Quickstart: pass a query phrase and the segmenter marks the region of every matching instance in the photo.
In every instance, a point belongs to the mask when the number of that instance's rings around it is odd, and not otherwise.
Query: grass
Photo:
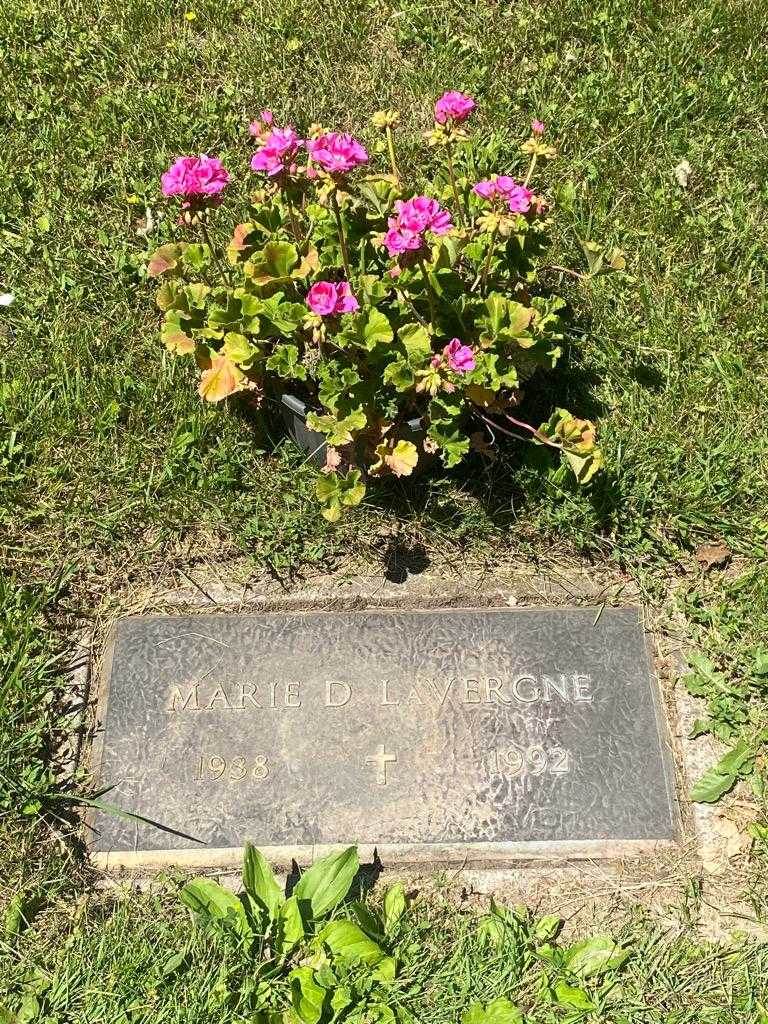
[[[672,942],[668,933],[642,914],[624,914],[614,922],[612,939],[628,958],[619,968],[584,980],[558,964],[551,945],[536,937],[536,917],[522,910],[522,923],[506,925],[492,941],[486,933],[487,909],[456,902],[450,888],[437,886],[432,892],[411,891],[411,905],[385,947],[399,962],[396,980],[385,988],[387,1004],[401,1012],[401,1019],[450,1024],[458,1020],[471,1004],[509,998],[525,1013],[528,1024],[590,1020],[626,1024],[643,1021],[655,1024],[765,1024],[768,995],[768,946],[741,938],[724,948],[709,946],[684,929]],[[15,1010],[27,1006],[32,1019],[60,1022],[192,1022],[210,1019],[222,1022],[260,1021],[254,1009],[263,998],[280,1007],[290,1000],[288,988],[257,986],[262,955],[252,955],[237,937],[199,923],[192,925],[179,902],[180,880],[166,877],[145,895],[94,896],[74,903],[70,893],[59,893],[23,935],[4,941],[8,969],[0,982],[0,1000]],[[592,1013],[569,1006],[561,983],[580,990],[596,1005]],[[579,939],[567,925],[553,947],[565,951]],[[367,905],[382,909],[378,889]],[[343,905],[336,916],[354,917],[352,909]]]
[[[3,145],[0,149],[0,290],[14,293],[14,305],[0,308],[0,530],[4,553],[0,591],[0,810],[7,889],[42,884],[52,907],[5,956],[14,1000],[25,972],[36,965],[61,977],[64,995],[47,1019],[144,1020],[129,1000],[155,983],[149,950],[190,945],[190,971],[164,994],[155,1019],[196,1020],[211,1014],[204,994],[222,955],[218,946],[192,942],[183,916],[160,896],[113,902],[94,896],[75,861],[50,856],[57,816],[35,820],[60,785],[53,750],[68,723],[61,670],[68,639],[127,581],[153,578],[159,567],[240,556],[287,581],[349,556],[376,560],[371,536],[383,527],[440,559],[537,551],[554,540],[598,563],[609,562],[639,581],[648,599],[682,615],[684,638],[705,652],[732,685],[750,739],[765,725],[766,690],[755,665],[768,627],[768,467],[764,407],[768,375],[765,338],[767,222],[766,3],[599,0],[547,4],[375,2],[199,2],[189,22],[183,6],[151,0],[9,0],[0,10]],[[247,119],[266,104],[301,127],[319,120],[369,137],[368,118],[381,107],[403,111],[399,160],[417,184],[429,161],[420,139],[436,94],[460,86],[478,97],[477,131],[493,130],[507,168],[515,169],[515,144],[534,115],[543,118],[561,154],[543,179],[560,204],[552,263],[583,268],[580,238],[624,249],[629,275],[585,283],[563,280],[574,310],[563,375],[540,383],[543,405],[558,401],[597,417],[609,470],[591,493],[555,489],[525,468],[513,450],[491,469],[476,467],[376,494],[335,529],[320,519],[313,497],[313,474],[274,426],[200,406],[187,368],[162,356],[144,254],[171,230],[162,220],[148,241],[139,232],[149,207],[158,219],[158,176],[175,154],[208,150],[244,174],[248,156]],[[654,934],[650,924],[631,924],[638,951],[623,982],[627,996],[617,1020],[757,1020],[766,971],[763,952],[726,956]],[[474,971],[467,921],[451,916],[423,928],[440,997],[422,1005],[425,1020],[455,1019],[457,977]],[[736,556],[726,573],[701,574],[691,554],[703,542],[724,542]],[[488,965],[469,982],[487,995],[503,983]],[[687,189],[677,183],[673,170],[685,158],[693,169]]]

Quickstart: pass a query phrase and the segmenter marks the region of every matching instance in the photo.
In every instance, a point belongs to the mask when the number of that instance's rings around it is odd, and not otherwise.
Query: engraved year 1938
[[[229,782],[242,782],[246,780],[265,781],[270,775],[270,766],[266,755],[258,754],[250,757],[238,756],[227,758],[217,754],[209,755],[202,755],[198,758],[194,777],[194,781],[212,781],[225,780]]]
[[[526,774],[537,776],[545,774],[558,775],[569,773],[571,769],[570,752],[556,746],[547,750],[540,746],[532,746],[523,750],[513,746],[503,750],[494,750],[489,753],[487,769],[490,776],[496,775],[515,776]]]

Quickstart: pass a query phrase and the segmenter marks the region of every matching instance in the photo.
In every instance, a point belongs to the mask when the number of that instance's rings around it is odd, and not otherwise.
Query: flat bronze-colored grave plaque
[[[104,730],[94,752],[100,785],[114,787],[102,799],[164,827],[99,813],[94,816],[94,851],[111,863],[215,861],[249,840],[277,858],[311,856],[334,844],[376,845],[382,855],[409,860],[501,861],[507,857],[634,852],[676,837],[677,823],[674,787],[646,641],[637,609],[531,609],[239,614],[135,617],[119,620],[105,665],[100,720]]]

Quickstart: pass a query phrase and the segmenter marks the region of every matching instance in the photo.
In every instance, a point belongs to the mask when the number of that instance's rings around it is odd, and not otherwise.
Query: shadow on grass
[[[384,478],[368,488],[367,503],[403,526],[416,523],[446,532],[469,527],[455,500],[457,492],[472,498],[481,508],[483,518],[497,528],[509,527],[528,508],[555,495],[579,494],[592,505],[592,522],[600,528],[612,525],[623,498],[617,477],[606,468],[584,489],[570,473],[557,473],[563,458],[546,447],[508,438],[499,432],[494,436],[493,460],[471,452],[458,468],[448,471],[437,465],[412,478]],[[578,417],[598,421],[607,410],[594,394],[599,378],[585,363],[574,346],[554,373],[538,372],[526,388],[522,403],[515,410],[515,416],[536,427],[547,420],[556,408],[566,408]],[[403,584],[409,575],[421,573],[430,565],[426,546],[413,537],[405,538],[400,530],[388,540],[381,554],[386,579]],[[260,448],[270,454],[285,440],[285,429],[278,401],[268,399],[260,408],[246,402],[232,404],[233,413],[247,421]],[[491,442],[489,428],[478,418],[468,432],[480,431]],[[644,375],[648,387],[654,387],[653,372],[638,365],[638,375]],[[589,324],[571,322],[570,330],[582,335],[588,332]],[[310,461],[313,453],[305,452],[298,464]]]

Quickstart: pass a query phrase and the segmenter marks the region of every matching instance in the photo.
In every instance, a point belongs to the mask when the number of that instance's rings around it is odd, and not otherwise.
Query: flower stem
[[[550,447],[562,450],[564,446],[553,441],[544,434],[537,428],[513,417],[507,413],[503,413],[504,417],[514,425],[529,431],[534,437],[542,443]]]
[[[435,319],[435,311],[434,296],[428,273],[423,255],[419,255],[418,259],[424,279],[429,303],[430,315],[430,323],[434,329]]]
[[[537,161],[537,155],[534,153],[532,156],[531,162],[527,173],[525,179],[523,183],[524,187],[527,187],[532,177]]]
[[[287,189],[283,189],[283,194],[287,207],[294,237],[297,243],[302,243],[302,237],[292,200]]]
[[[229,275],[218,251],[211,239],[205,222],[201,218],[200,226],[204,241],[208,247],[215,264],[222,278],[222,283],[226,285],[229,280]]]
[[[399,186],[400,178],[395,155],[393,134],[391,126],[387,125],[386,128],[386,137],[390,162],[393,175],[397,181]]]
[[[429,325],[418,310],[409,296],[396,288],[396,294],[403,304],[408,305],[419,322],[425,327],[429,327]]]
[[[498,228],[496,226],[492,232],[488,250],[481,278],[481,288],[485,287],[490,269],[493,253],[498,232]]]
[[[537,429],[526,423],[504,413],[505,418],[515,425],[526,430],[542,443],[552,448],[562,451],[564,446],[553,442]],[[520,440],[529,440],[529,438],[509,430],[489,418],[477,409],[475,409],[475,414],[489,426],[507,436]]]
[[[463,211],[460,200],[456,178],[454,169],[452,152],[450,144],[446,146],[448,170],[455,202],[457,209],[457,214],[460,226],[462,229],[465,225]]]
[[[331,205],[335,216],[343,262],[347,280],[351,280],[351,276],[350,263],[348,249],[339,207],[335,190],[330,193]]]

